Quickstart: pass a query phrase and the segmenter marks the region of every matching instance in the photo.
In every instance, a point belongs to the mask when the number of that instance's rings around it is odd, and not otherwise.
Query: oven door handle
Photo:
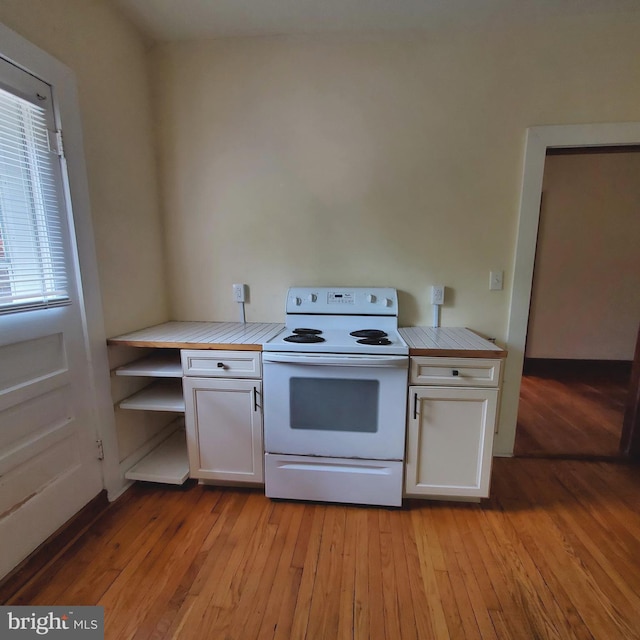
[[[263,363],[292,364],[310,366],[322,365],[327,366],[377,367],[383,367],[406,368],[408,365],[408,356],[379,355],[375,356],[351,355],[326,355],[324,354],[320,355],[285,353],[263,353],[262,356]]]

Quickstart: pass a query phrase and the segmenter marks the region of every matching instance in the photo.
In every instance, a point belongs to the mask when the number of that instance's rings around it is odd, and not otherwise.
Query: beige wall
[[[248,320],[282,320],[285,287],[295,284],[385,284],[401,289],[401,322],[430,323],[429,284],[447,284],[449,299],[442,311],[442,324],[469,326],[503,340],[506,332],[525,132],[528,125],[640,120],[638,21],[599,18],[574,20],[510,30],[446,32],[421,37],[337,38],[260,38],[163,45],[155,48],[153,62],[161,116],[162,182],[168,240],[167,258],[173,316],[186,319],[236,319],[230,284],[243,281],[252,286]],[[489,270],[505,269],[505,292],[489,292]]]
[[[148,63],[145,45],[135,30],[104,0],[0,0],[0,21],[64,63],[75,72],[83,121],[84,140],[101,289],[107,335],[114,335],[164,321],[169,317],[164,272],[161,224],[158,203],[154,137]]]
[[[640,152],[548,156],[545,164],[544,191],[526,352],[528,357],[549,358],[632,360],[640,315]]]

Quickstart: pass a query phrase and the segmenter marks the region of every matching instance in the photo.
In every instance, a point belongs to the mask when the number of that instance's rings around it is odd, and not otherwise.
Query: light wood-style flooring
[[[191,483],[185,488],[137,485],[99,517],[93,525],[9,600],[15,604],[100,604],[105,608],[106,638],[224,640],[283,639],[334,640],[339,639],[440,640],[445,638],[530,640],[539,638],[615,640],[640,638],[640,469],[615,463],[529,459],[498,459],[494,460],[492,497],[480,504],[409,501],[403,509],[393,509],[270,501],[258,490],[204,487]]]
[[[516,456],[553,457],[618,457],[619,448],[630,374],[629,369],[602,365],[565,368],[560,366],[527,374],[522,377],[518,422],[514,451]]]

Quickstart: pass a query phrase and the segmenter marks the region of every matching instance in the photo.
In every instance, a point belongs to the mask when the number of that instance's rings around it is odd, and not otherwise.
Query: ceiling
[[[529,21],[561,16],[629,12],[640,13],[640,0],[110,0],[120,6],[131,20],[151,39],[157,41],[169,41],[240,36],[258,36],[330,33],[385,32],[413,30],[427,30],[457,24],[464,25],[486,21],[510,23],[516,21]]]

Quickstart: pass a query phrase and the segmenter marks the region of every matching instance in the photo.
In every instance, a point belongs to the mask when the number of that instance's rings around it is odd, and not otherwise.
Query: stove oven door
[[[402,460],[404,456],[408,356],[327,354],[263,353],[265,451],[269,453],[376,460]]]

